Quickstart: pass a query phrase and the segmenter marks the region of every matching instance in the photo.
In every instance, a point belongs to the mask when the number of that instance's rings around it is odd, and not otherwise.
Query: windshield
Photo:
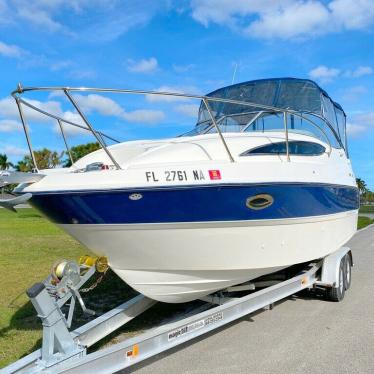
[[[252,112],[236,114],[221,117],[215,120],[222,133],[235,132],[267,132],[284,131],[284,112],[257,111],[258,112]],[[287,125],[289,133],[297,133],[312,136],[322,141],[329,143],[336,148],[341,147],[334,133],[324,120],[309,114],[300,115],[292,114],[287,114]],[[194,129],[189,132],[181,136],[191,136],[214,133],[218,132],[211,120],[206,120],[197,124]]]

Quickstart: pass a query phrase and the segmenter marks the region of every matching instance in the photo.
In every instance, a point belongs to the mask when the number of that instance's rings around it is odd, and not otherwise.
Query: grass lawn
[[[374,205],[364,205],[360,207],[359,212],[360,213],[373,213],[374,215]]]
[[[0,368],[41,347],[42,326],[32,305],[28,300],[25,291],[36,282],[41,281],[49,275],[51,267],[56,260],[63,259],[77,259],[82,255],[89,253],[88,250],[44,218],[35,209],[19,209],[17,214],[10,212],[5,209],[0,209]],[[134,291],[129,287],[112,272],[108,271],[102,283],[88,294],[83,295],[86,305],[97,312],[101,313],[111,309],[135,295]],[[149,328],[178,313],[182,313],[184,306],[158,303],[148,311],[141,315],[97,345],[102,346],[118,340],[123,336],[133,335],[145,328]],[[90,318],[82,315],[78,306],[76,326],[87,322]]]
[[[40,323],[35,317],[35,312],[25,293],[26,289],[36,282],[41,280],[47,276],[54,261],[64,258],[75,258],[87,252],[81,245],[66,235],[56,227],[43,218],[34,209],[20,209],[19,213],[15,214],[0,208],[0,338],[0,367],[18,358],[23,354],[31,352],[38,346],[41,335]]]
[[[368,217],[363,216],[359,216],[358,221],[358,229],[361,229],[371,224],[374,224],[374,219],[372,219]]]

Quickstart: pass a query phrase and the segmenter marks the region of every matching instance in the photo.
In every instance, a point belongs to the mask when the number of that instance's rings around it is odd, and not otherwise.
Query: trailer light
[[[139,347],[136,343],[132,348],[132,349],[126,352],[126,357],[136,357],[138,355],[139,351]]]

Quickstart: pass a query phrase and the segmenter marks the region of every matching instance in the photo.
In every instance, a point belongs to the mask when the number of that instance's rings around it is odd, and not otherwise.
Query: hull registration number
[[[221,180],[221,175],[220,170],[204,170],[199,169],[195,170],[166,170],[162,172],[148,171],[145,172],[145,176],[146,182],[152,183],[157,182],[178,182],[191,181],[214,180]]]

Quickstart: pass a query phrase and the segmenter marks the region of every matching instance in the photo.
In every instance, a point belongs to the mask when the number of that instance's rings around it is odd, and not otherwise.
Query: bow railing
[[[309,123],[320,131],[326,140],[329,147],[328,156],[332,151],[332,146],[328,135],[317,123],[310,118],[310,115],[323,120],[328,126],[339,142],[334,129],[327,119],[315,113],[304,113],[286,108],[286,109],[245,101],[236,100],[207,96],[195,95],[173,92],[164,92],[145,90],[139,90],[108,88],[76,87],[22,87],[21,83],[11,94],[16,102],[27,143],[32,161],[36,170],[38,170],[37,162],[33,148],[26,118],[23,108],[25,106],[57,121],[68,155],[72,164],[78,160],[73,159],[64,127],[66,125],[73,126],[91,133],[112,162],[116,169],[121,169],[120,164],[116,160],[106,143],[106,139],[120,144],[120,141],[100,131],[96,130],[82,110],[73,95],[76,92],[114,93],[123,94],[160,96],[170,96],[179,98],[200,100],[205,107],[211,122],[210,128],[214,127],[223,146],[230,162],[236,162],[229,148],[220,128],[220,123],[227,115],[216,118],[210,103],[224,103],[245,106],[252,108],[260,109],[259,114],[247,124],[244,129],[245,130],[253,124],[255,120],[265,112],[269,112],[283,114],[283,119],[286,147],[286,156],[288,161],[290,161],[289,143],[289,129],[287,116],[290,115],[296,116]],[[55,114],[42,109],[21,97],[25,92],[36,92],[34,91],[62,92],[75,109],[85,126],[79,124]],[[238,113],[239,116],[244,113]]]

